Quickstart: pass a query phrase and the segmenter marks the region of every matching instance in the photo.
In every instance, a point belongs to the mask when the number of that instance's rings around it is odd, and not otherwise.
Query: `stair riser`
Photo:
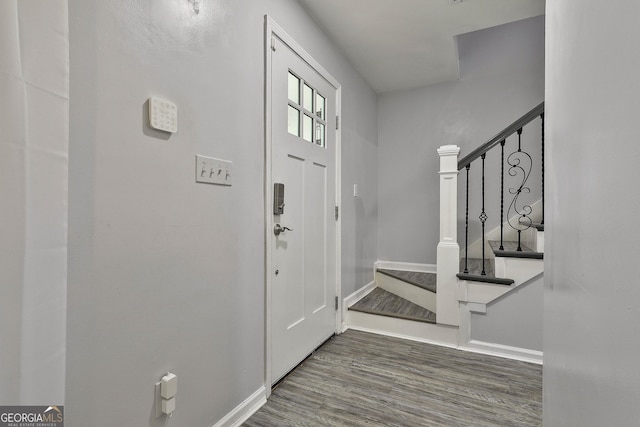
[[[544,233],[545,232],[536,230],[536,237],[537,235],[536,242],[536,251],[539,252],[544,253]]]
[[[500,277],[508,277],[514,280],[514,284],[508,287],[499,285],[487,284],[478,282],[462,280],[459,282],[458,299],[461,302],[466,302],[469,310],[473,312],[481,313],[485,313],[487,305],[506,294],[510,293],[519,286],[543,274],[544,266],[544,261],[537,259],[527,259],[496,257],[496,271]]]
[[[459,283],[459,302],[467,302],[470,311],[480,313],[486,313],[486,305],[512,290],[513,288],[500,285],[462,280]]]
[[[348,328],[358,330],[392,336],[407,339],[441,345],[454,348],[458,346],[458,327],[453,327],[394,318],[353,311],[348,311],[346,320]]]
[[[501,257],[495,257],[495,267],[496,277],[507,277],[514,280],[514,287],[519,285],[542,273],[544,270],[544,261],[537,259],[511,258]]]
[[[544,254],[544,231],[540,231],[535,228],[536,227],[532,227],[523,233],[522,243],[536,251]]]
[[[433,312],[437,314],[436,307],[436,294],[427,290],[381,273],[377,272],[376,275],[376,284],[381,288],[385,290]]]

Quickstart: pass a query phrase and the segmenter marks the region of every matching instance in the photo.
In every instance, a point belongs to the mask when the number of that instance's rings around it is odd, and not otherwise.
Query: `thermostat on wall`
[[[171,133],[177,132],[177,108],[175,104],[169,101],[156,97],[152,97],[148,99],[149,109],[149,116],[150,126],[155,129]]]

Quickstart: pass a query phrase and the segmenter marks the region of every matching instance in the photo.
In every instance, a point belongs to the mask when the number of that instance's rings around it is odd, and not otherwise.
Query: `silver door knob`
[[[286,231],[293,231],[293,230],[285,226],[284,227],[279,224],[276,224],[274,227],[274,234],[277,236],[282,233],[283,233]]]

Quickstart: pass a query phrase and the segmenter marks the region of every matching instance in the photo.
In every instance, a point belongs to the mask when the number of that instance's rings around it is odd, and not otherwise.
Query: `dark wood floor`
[[[284,380],[273,392],[267,403],[243,425],[247,426],[529,426],[540,426],[542,411],[542,366],[508,360],[399,339],[350,330],[341,335],[334,337]]]

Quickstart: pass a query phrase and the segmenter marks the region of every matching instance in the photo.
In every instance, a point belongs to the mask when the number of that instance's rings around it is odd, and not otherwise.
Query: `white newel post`
[[[458,281],[456,275],[459,271],[460,251],[457,241],[457,183],[458,171],[457,166],[460,147],[453,145],[446,145],[440,147],[437,151],[440,157],[440,239],[437,249],[437,323],[458,326],[459,322]]]

